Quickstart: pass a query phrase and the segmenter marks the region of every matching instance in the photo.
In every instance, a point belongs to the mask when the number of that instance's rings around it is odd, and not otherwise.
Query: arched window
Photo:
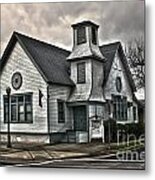
[[[119,92],[121,92],[122,88],[122,82],[120,77],[117,77],[116,80],[116,90]]]

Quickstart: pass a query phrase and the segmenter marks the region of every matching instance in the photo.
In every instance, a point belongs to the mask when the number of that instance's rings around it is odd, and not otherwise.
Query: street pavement
[[[106,145],[98,143],[97,144],[93,143],[94,144],[68,144],[46,145],[39,145],[35,146],[27,145],[15,145],[11,148],[6,148],[5,144],[0,146],[0,166],[6,166],[29,167],[46,167],[51,168],[49,167],[58,168],[78,168],[113,169],[141,169],[141,170],[145,168],[145,161],[137,161],[133,160],[125,161],[119,161],[116,157],[116,151],[111,150],[110,151]]]
[[[68,168],[93,169],[114,169],[133,170],[144,170],[145,168],[145,162],[143,161],[120,161],[112,159],[104,159],[102,155],[102,157],[98,156],[98,157],[77,158],[61,159],[45,161],[44,162],[36,163],[20,164],[14,165],[17,167],[33,167],[52,168]]]

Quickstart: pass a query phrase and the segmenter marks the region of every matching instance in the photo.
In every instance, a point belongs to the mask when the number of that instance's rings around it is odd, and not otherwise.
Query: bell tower
[[[75,24],[72,25],[73,31],[73,48],[71,53],[67,59],[69,62],[70,60],[71,72],[70,77],[75,84],[74,92],[72,94],[69,100],[71,102],[76,102],[81,101],[85,102],[90,101],[96,101],[105,102],[103,95],[102,83],[103,83],[104,74],[103,70],[105,59],[101,52],[100,51],[99,47],[98,34],[98,30],[99,26],[94,23],[90,21],[83,21],[83,22]]]
[[[71,60],[89,58],[94,58],[98,60],[104,60],[104,58],[100,51],[99,47],[98,36],[98,30],[99,26],[94,23],[90,21],[85,21],[75,24],[72,25],[73,31],[73,47],[72,52],[68,58],[67,59],[67,60]]]

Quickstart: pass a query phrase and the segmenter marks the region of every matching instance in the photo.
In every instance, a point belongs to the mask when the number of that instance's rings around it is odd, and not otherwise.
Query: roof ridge
[[[26,35],[22,33],[20,33],[16,31],[14,31],[13,34],[19,36],[24,36],[22,37],[30,39],[39,43],[41,43],[50,47],[57,48],[55,49],[60,50],[64,53],[70,53],[70,51],[62,48],[63,47],[59,47],[55,45],[49,43],[38,39],[36,38],[34,38],[28,35]]]
[[[118,45],[122,43],[120,41],[116,41],[111,43],[105,44],[100,45],[102,46],[98,46],[101,48],[105,46],[109,46],[113,45],[118,44]]]

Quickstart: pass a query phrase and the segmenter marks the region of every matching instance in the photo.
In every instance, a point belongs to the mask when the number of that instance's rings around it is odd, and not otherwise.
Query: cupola
[[[72,25],[73,31],[73,48],[71,53],[67,59],[67,60],[71,60],[87,58],[94,58],[100,60],[104,60],[104,58],[101,52],[100,51],[99,47],[98,34],[98,30],[99,26],[94,23],[90,21],[85,21],[75,24]]]

